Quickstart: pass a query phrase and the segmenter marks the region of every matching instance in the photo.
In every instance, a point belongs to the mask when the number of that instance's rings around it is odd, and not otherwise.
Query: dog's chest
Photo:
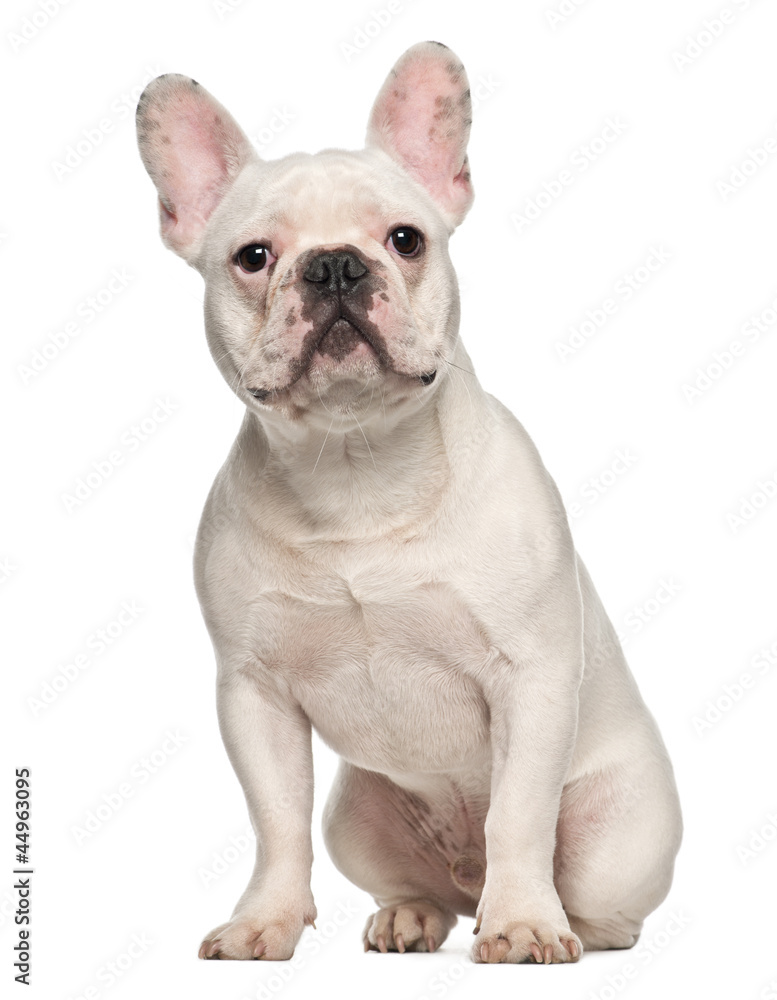
[[[274,594],[273,611],[261,630],[261,660],[287,684],[323,739],[341,755],[359,766],[391,773],[416,770],[445,770],[467,767],[488,754],[488,712],[474,673],[491,658],[485,637],[461,598],[447,584],[384,579],[380,582],[332,577],[321,581],[314,595]]]

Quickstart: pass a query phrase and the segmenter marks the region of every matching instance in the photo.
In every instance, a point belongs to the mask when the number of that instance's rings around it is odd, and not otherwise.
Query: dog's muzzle
[[[316,334],[307,339],[298,369],[300,375],[305,370],[314,354],[326,355],[337,361],[343,361],[360,344],[367,343],[385,369],[392,368],[391,359],[381,332],[369,317],[374,295],[386,285],[383,279],[375,275],[361,256],[351,249],[321,251],[308,261],[302,274],[304,283],[302,291],[303,303],[301,317],[311,321]],[[248,388],[251,395],[262,403],[273,394],[270,390],[259,388]],[[436,370],[416,377],[422,385],[428,386],[435,380]]]

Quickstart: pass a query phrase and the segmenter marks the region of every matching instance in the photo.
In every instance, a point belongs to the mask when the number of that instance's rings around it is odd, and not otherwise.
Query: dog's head
[[[211,351],[223,375],[241,399],[264,416],[329,422],[333,414],[343,421],[377,407],[417,405],[445,379],[458,328],[458,291],[447,248],[448,236],[465,215],[473,198],[466,153],[471,117],[470,93],[464,67],[447,47],[429,41],[410,48],[391,71],[372,108],[364,151],[325,150],[315,155],[295,154],[276,161],[262,162],[231,115],[196,82],[181,75],[155,78],[141,96],[137,112],[138,140],[143,161],[158,190],[163,242],[200,271],[206,283],[206,324]]]

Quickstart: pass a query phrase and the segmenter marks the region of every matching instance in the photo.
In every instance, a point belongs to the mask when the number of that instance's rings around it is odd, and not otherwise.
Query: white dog
[[[474,198],[466,155],[472,105],[464,68],[449,48],[432,42],[415,45],[398,61],[376,99],[363,152],[332,150],[262,162],[232,117],[195,80],[165,75],[149,84],[138,107],[139,150],[159,193],[162,240],[204,275],[206,330],[216,364],[246,407],[244,422],[203,510],[195,560],[197,590],[218,661],[218,713],[224,741],[246,797],[258,844],[255,871],[230,920],[207,935],[199,953],[204,958],[288,959],[316,911],[311,892],[312,726],[343,760],[325,812],[325,841],[337,867],[378,902],[364,932],[365,949],[435,951],[461,914],[476,916],[475,962],[575,962],[584,949],[628,948],[636,942],[644,919],[667,895],[681,836],[680,810],[670,761],[594,588],[575,552],[559,493],[521,424],[479,385],[458,335],[459,299],[446,243]]]

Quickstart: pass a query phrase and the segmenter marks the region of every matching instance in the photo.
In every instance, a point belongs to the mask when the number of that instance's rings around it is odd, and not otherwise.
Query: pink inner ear
[[[163,140],[166,150],[162,154],[160,189],[164,194],[165,206],[178,221],[205,222],[217,205],[230,177],[234,151],[230,157],[228,150],[234,144],[217,109],[179,100],[169,109],[165,124],[167,142]]]
[[[471,108],[466,78],[463,69],[449,50],[445,50],[446,55],[439,57],[411,58],[399,64],[386,81],[373,113],[370,132],[371,138],[394,157],[443,205],[456,213],[472,197],[465,154],[469,132]]]
[[[138,131],[141,153],[159,193],[163,236],[168,244],[181,253],[193,247],[206,222],[243,164],[254,155],[250,144],[229,114],[204,89],[188,78],[170,75],[156,80],[146,101],[140,100]]]

